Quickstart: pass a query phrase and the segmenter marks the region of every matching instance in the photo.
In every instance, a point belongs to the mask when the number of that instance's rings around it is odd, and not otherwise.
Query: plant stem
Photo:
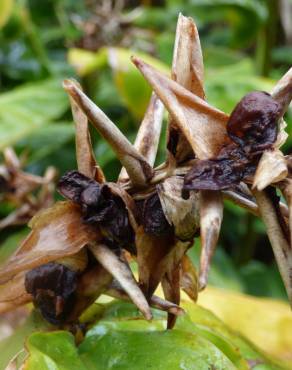
[[[277,23],[279,19],[279,0],[267,0],[266,4],[268,11],[268,18],[266,22],[260,30],[258,35],[257,40],[256,61],[258,74],[264,76],[268,76],[271,68],[271,57],[272,49],[276,42],[277,30]]]

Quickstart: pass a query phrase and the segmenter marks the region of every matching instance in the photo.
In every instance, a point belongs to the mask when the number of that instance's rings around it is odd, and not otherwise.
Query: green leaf
[[[39,128],[36,128],[34,132],[18,144],[17,147],[20,151],[25,150],[28,152],[27,163],[29,164],[38,161],[43,158],[50,155],[51,153],[56,152],[65,144],[69,141],[74,138],[75,132],[74,124],[71,122],[58,122],[54,123],[46,124]]]
[[[10,92],[4,93],[0,95],[0,150],[7,146],[12,144],[32,133],[37,129],[50,122],[59,118],[68,109],[69,103],[68,99],[62,88],[60,79],[50,79],[42,82],[29,84],[16,88]]]
[[[30,354],[29,358],[26,363],[26,369],[35,370],[86,370],[86,368],[81,361],[78,355],[75,345],[73,335],[65,331],[59,332],[57,331],[52,333],[33,333],[28,339],[26,343],[27,349],[29,350]]]
[[[48,324],[42,319],[38,313],[33,311],[23,324],[16,328],[13,334],[4,339],[0,340],[0,354],[1,352],[0,361],[0,370],[4,370],[9,362],[19,351],[23,350],[25,340],[29,335],[35,331],[39,331],[48,328]]]
[[[166,369],[175,370],[179,369],[198,370],[220,369],[229,370],[249,370],[251,364],[258,364],[252,369],[259,370],[280,370],[289,369],[289,367],[281,366],[271,360],[246,339],[237,333],[231,330],[211,312],[187,300],[182,303],[188,314],[179,318],[174,330],[166,331],[166,314],[153,309],[154,319],[150,323],[144,320],[132,304],[116,301],[103,305],[104,309],[98,308],[97,316],[101,318],[97,323],[93,324],[79,348],[75,347],[73,338],[69,333],[62,331],[50,333],[33,333],[27,341],[27,347],[29,351],[29,357],[26,363],[26,370],[56,370],[82,369],[93,370],[115,369],[120,370],[152,369],[162,370]],[[92,317],[96,317],[96,310],[92,310]],[[87,319],[91,318],[87,314]]]

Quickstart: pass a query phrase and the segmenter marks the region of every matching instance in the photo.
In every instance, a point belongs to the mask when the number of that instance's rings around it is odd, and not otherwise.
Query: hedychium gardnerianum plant
[[[193,20],[180,15],[177,26],[171,77],[167,77],[137,58],[132,59],[154,90],[133,146],[115,125],[83,92],[80,86],[73,80],[63,81],[70,98],[76,129],[76,152],[78,168],[65,174],[59,181],[58,190],[67,200],[56,204],[33,218],[30,224],[32,231],[9,261],[0,271],[0,311],[4,312],[32,300],[47,320],[56,325],[76,321],[82,312],[102,294],[133,301],[148,321],[152,317],[150,306],[157,307],[168,312],[168,328],[173,328],[177,315],[184,313],[179,306],[181,288],[196,302],[198,292],[206,286],[209,267],[219,235],[223,214],[223,198],[227,198],[263,219],[290,301],[292,300],[292,254],[290,233],[292,228],[290,158],[279,151],[287,136],[283,117],[292,98],[292,68],[288,71],[271,92],[251,92],[238,103],[230,116],[208,104],[205,99],[203,76],[204,71],[199,36]],[[115,152],[123,167],[116,183],[107,182],[93,155],[88,128],[89,120]],[[167,160],[154,169],[154,165],[162,124],[164,105],[169,112],[169,122],[167,130]],[[201,236],[201,255],[198,275],[186,253],[193,244],[193,238]],[[138,263],[138,282],[132,273],[128,263],[132,258]],[[161,282],[165,300],[153,294]],[[281,203],[276,193],[277,187],[283,194],[288,204]]]

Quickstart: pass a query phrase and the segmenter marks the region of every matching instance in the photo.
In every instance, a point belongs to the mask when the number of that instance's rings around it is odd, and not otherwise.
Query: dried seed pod
[[[178,18],[177,24],[172,66],[171,78],[182,86],[196,95],[203,99],[205,98],[203,83],[204,71],[203,60],[199,36],[196,26],[193,20],[180,14]],[[180,163],[189,158],[193,157],[194,155],[191,145],[180,130],[174,118],[170,117],[168,131],[167,149],[179,164]]]
[[[211,106],[203,100],[156,70],[152,67],[137,58],[132,58],[134,63],[144,76],[168,110],[172,117],[191,145],[194,152],[198,158],[203,159],[209,158],[217,154],[223,145],[229,143],[229,139],[226,130],[226,125],[228,118],[226,114]]]

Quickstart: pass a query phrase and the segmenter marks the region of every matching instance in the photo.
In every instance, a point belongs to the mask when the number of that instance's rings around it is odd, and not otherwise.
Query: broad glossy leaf
[[[36,130],[49,122],[58,118],[68,109],[69,102],[61,87],[61,81],[58,79],[51,79],[36,83],[32,83],[16,88],[12,91],[0,94],[0,149],[12,144],[32,133]]]
[[[73,335],[67,332],[59,332],[57,331],[49,334],[41,333],[36,333],[31,335],[28,339],[26,343],[27,348],[30,352],[30,356],[25,365],[25,369],[36,370],[54,369],[55,370],[85,370],[87,369],[83,364],[78,354],[77,349],[75,346]]]
[[[73,123],[69,122],[65,122],[61,122],[51,123],[47,124],[35,129],[33,133],[17,144],[17,149],[21,150],[27,150],[29,151],[27,159],[28,164],[34,163],[50,155],[55,152],[56,154],[59,149],[63,147],[67,142],[74,138],[75,132]]]
[[[75,369],[75,363],[81,369],[85,368],[91,370],[117,369],[121,370],[154,368],[159,369],[197,369],[208,370],[212,368],[228,370],[228,369],[249,370],[251,364],[255,365],[254,370],[287,370],[291,368],[287,361],[287,366],[279,364],[265,355],[254,345],[236,332],[230,329],[212,313],[184,298],[182,303],[188,314],[179,318],[175,329],[171,331],[165,331],[166,325],[166,315],[160,311],[154,310],[154,319],[150,323],[142,319],[141,315],[132,304],[115,301],[104,305],[105,309],[92,310],[91,316],[87,313],[87,321],[97,316],[101,318],[87,333],[85,338],[77,350],[73,343],[73,337],[66,332],[36,333],[30,336],[27,342],[29,353],[26,370],[37,369],[43,370],[58,369],[64,370]],[[226,296],[230,299],[225,302],[226,308],[230,310],[233,306],[232,296]],[[211,289],[208,294],[216,296],[220,293],[223,297],[225,292]],[[278,307],[270,301],[274,310],[274,314],[280,317],[284,313],[277,311]],[[237,321],[242,319],[239,314]],[[72,360],[72,367],[68,367]],[[272,330],[269,337],[273,336]]]

